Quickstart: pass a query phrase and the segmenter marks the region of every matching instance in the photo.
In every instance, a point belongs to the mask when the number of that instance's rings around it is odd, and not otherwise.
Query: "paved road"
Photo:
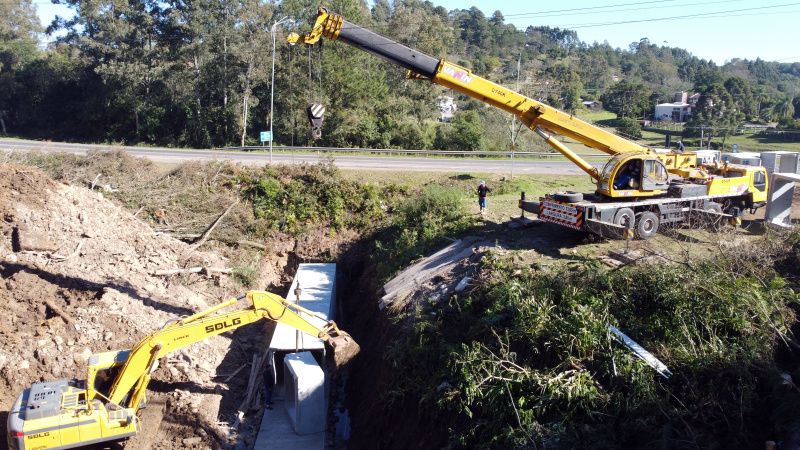
[[[167,163],[177,163],[189,161],[229,160],[248,165],[269,165],[270,159],[269,153],[259,152],[179,149],[150,147],[140,147],[48,142],[8,139],[0,139],[0,150],[13,151],[21,151],[64,152],[76,154],[85,154],[89,150],[123,150],[133,156],[148,158],[156,162]],[[513,163],[509,160],[470,158],[367,156],[336,155],[334,161],[337,166],[343,169],[402,171],[423,171],[469,173],[510,173]],[[570,162],[562,160],[551,161],[547,160],[515,159],[513,169],[515,174],[542,174],[579,175],[584,173]],[[285,164],[316,163],[329,157],[324,154],[293,154],[282,152],[274,152],[272,162]]]

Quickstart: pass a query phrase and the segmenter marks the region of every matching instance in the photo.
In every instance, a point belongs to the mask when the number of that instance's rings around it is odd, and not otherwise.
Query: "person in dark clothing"
[[[478,201],[480,209],[480,213],[483,215],[485,212],[486,206],[487,204],[486,199],[487,193],[492,191],[486,184],[485,181],[481,180],[479,185],[477,189],[478,197]]]
[[[268,363],[264,372],[265,402],[265,407],[270,410],[273,409],[273,403],[272,399],[273,387],[275,383],[273,370],[272,365]]]

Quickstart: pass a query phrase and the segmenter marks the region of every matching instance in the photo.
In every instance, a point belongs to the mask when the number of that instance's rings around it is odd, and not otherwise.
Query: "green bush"
[[[395,270],[424,255],[445,237],[453,238],[469,229],[473,222],[463,203],[460,190],[433,185],[408,197],[395,210],[391,229],[378,244],[378,251],[376,258],[382,276],[386,276]]]
[[[769,436],[778,436],[785,424],[800,413],[800,393],[785,389],[775,396],[769,387],[780,387],[775,352],[792,339],[791,330],[799,297],[771,268],[749,261],[704,262],[693,265],[652,265],[609,271],[592,262],[540,272],[533,269],[520,269],[504,260],[489,259],[473,294],[452,298],[447,305],[414,311],[412,334],[394,343],[387,356],[399,370],[384,401],[393,402],[393,392],[418,400],[421,408],[438,408],[442,423],[435,428],[451,430],[445,441],[448,448],[639,448],[654,445],[665,448],[753,448]],[[608,333],[607,324],[614,324],[666,363],[674,376],[663,379]],[[762,412],[775,409],[785,415],[782,422],[779,413],[767,418]]]
[[[371,185],[345,180],[334,165],[330,163],[313,166],[267,168],[262,173],[254,175],[248,174],[240,180],[244,186],[243,194],[252,204],[256,218],[266,222],[271,229],[279,229],[294,234],[300,233],[309,226],[317,224],[329,225],[334,230],[349,228],[365,231],[379,226],[385,217],[386,206],[393,189],[388,187],[385,192]]]
[[[616,131],[625,137],[635,139],[642,139],[642,128],[640,124],[637,120],[630,118],[622,118],[617,120]]]

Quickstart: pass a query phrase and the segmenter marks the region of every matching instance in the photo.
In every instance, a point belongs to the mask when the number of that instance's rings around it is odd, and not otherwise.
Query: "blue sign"
[[[261,142],[267,142],[272,140],[271,132],[269,131],[261,131],[260,134],[260,138]]]

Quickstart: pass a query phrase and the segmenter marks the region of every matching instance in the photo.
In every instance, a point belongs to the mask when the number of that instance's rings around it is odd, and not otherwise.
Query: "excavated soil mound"
[[[154,231],[147,225],[97,192],[56,183],[39,171],[17,165],[0,165],[0,297],[3,312],[0,316],[0,410],[7,412],[20,391],[35,381],[62,378],[85,378],[86,358],[96,352],[129,348],[141,338],[171,320],[206,308],[235,293],[225,280],[198,275],[176,277],[159,277],[152,275],[155,270],[199,266],[216,268],[226,266],[217,256],[191,250],[189,245]],[[192,439],[191,448],[223,447],[230,436],[225,423],[233,422],[237,401],[222,397],[228,387],[215,382],[214,374],[232,372],[249,360],[240,344],[231,352],[231,338],[219,336],[201,342],[168,357],[155,374],[150,391],[167,402],[169,436],[160,436],[159,448],[185,448],[184,438],[198,434],[202,439]]]

